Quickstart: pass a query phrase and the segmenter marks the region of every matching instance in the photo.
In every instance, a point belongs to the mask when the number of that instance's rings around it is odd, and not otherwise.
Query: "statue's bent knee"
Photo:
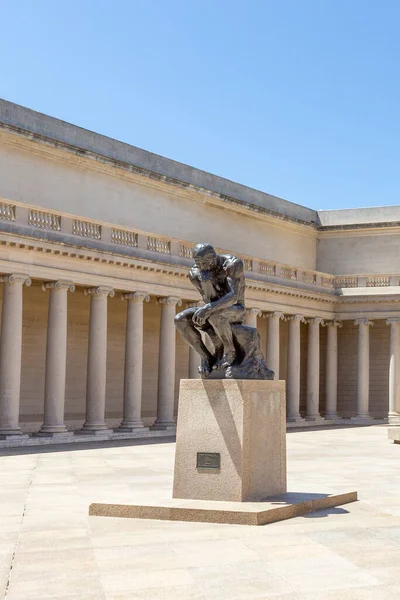
[[[185,326],[187,322],[188,319],[187,318],[183,313],[178,313],[174,318],[174,322],[176,327],[179,329]]]
[[[214,314],[216,315],[212,315],[208,318],[208,322],[212,325],[216,325],[217,326],[222,322],[226,321],[228,319],[221,314]]]

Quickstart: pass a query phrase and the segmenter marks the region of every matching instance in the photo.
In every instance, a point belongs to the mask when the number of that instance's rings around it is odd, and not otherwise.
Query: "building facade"
[[[246,272],[248,323],[258,326],[268,366],[287,382],[287,418],[295,426],[355,418],[357,422],[370,422],[372,418],[400,423],[400,287],[399,283],[400,207],[329,211],[315,211],[170,160],[5,101],[0,101],[0,267],[1,283],[0,392],[0,445],[13,445],[79,438],[66,431],[103,437],[151,435],[169,435],[174,427],[180,378],[196,377],[198,359],[176,334],[173,321],[175,312],[200,300],[188,278],[193,244],[203,240],[243,257]],[[27,438],[25,434],[38,434],[43,437]]]

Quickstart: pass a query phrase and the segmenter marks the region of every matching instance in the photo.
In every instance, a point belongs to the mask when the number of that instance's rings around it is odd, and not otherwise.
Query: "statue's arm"
[[[237,260],[229,269],[229,274],[227,280],[229,289],[228,293],[223,296],[217,300],[210,303],[210,314],[217,310],[219,310],[222,308],[227,308],[237,304],[239,298],[240,284],[240,280],[243,274],[243,264],[241,260]]]
[[[189,277],[190,281],[194,287],[198,290],[201,296],[203,297],[203,293],[200,280],[197,272],[194,268],[189,271]]]

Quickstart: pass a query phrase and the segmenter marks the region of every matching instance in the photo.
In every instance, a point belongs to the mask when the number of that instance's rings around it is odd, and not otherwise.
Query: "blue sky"
[[[315,209],[400,204],[400,3],[396,0],[195,0],[96,0],[43,1],[4,0],[1,7],[2,31],[0,41],[0,97]]]

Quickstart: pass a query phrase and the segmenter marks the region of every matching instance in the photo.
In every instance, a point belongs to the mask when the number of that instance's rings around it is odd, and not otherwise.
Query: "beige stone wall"
[[[400,250],[400,237],[398,231],[383,229],[378,234],[372,231],[358,232],[321,233],[317,248],[317,270],[337,275],[356,274],[389,274],[398,272],[398,258]]]
[[[388,412],[389,376],[390,328],[384,320],[376,320],[373,327],[370,327],[370,411],[372,416],[378,417],[387,416]]]
[[[338,413],[344,416],[352,416],[355,414],[357,399],[357,364],[358,342],[358,330],[352,321],[343,321],[343,327],[338,329]]]
[[[357,365],[358,343],[358,328],[353,321],[343,321],[343,327],[338,329],[338,413],[344,416],[352,416],[356,413],[357,399]],[[373,417],[387,417],[388,409],[388,384],[390,331],[384,320],[376,320],[370,330],[370,412]]]
[[[201,240],[207,241],[225,249],[314,270],[316,263],[316,242],[314,229],[292,225],[280,219],[264,220],[255,211],[252,217],[237,213],[231,208],[206,204],[207,196],[192,192],[192,199],[183,196],[179,189],[171,186],[164,190],[152,180],[143,179],[142,185],[129,179],[129,175],[113,169],[112,174],[96,171],[99,165],[87,159],[61,161],[53,152],[44,156],[34,153],[35,143],[28,152],[8,146],[0,146],[0,198],[23,203],[138,230],[195,242]],[[38,152],[44,150],[38,145]]]
[[[77,288],[75,293],[68,294],[68,321],[67,354],[66,395],[65,411],[66,415],[66,419],[69,425],[79,427],[83,422],[85,418],[86,371],[87,363],[88,341],[90,306],[90,297],[84,295],[82,288]],[[110,315],[111,311],[109,309],[108,314],[108,322],[110,322]],[[108,343],[112,345],[112,338],[109,337]],[[108,300],[110,308],[112,299]],[[46,328],[46,323],[44,323],[42,328]]]
[[[320,410],[320,414],[324,416],[325,410],[326,379],[325,381],[326,373],[326,356],[327,334],[327,327],[320,327],[320,385],[319,392]]]
[[[41,286],[34,283],[30,288],[23,287],[23,323],[22,356],[21,389],[20,412],[21,421],[29,423],[43,422],[44,396],[45,369],[48,299],[49,293],[42,291]]]
[[[300,412],[303,417],[306,412],[307,382],[307,359],[308,337],[308,327],[305,323],[301,323],[300,326]]]

